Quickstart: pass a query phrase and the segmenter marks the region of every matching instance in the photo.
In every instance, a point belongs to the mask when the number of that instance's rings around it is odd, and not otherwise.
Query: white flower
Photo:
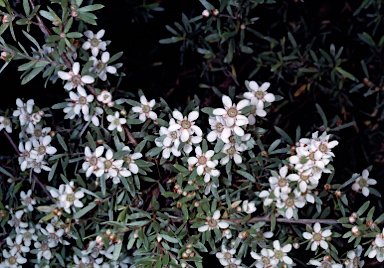
[[[50,127],[46,127],[42,128],[42,126],[38,124],[39,125],[33,125],[32,128],[27,128],[26,131],[29,135],[30,133],[29,141],[38,140],[42,137],[47,136],[51,130],[51,128]]]
[[[131,175],[129,171],[122,167],[124,160],[118,159],[120,160],[117,160],[113,159],[113,154],[112,150],[108,149],[105,155],[106,157],[102,159],[103,164],[103,168],[102,169],[107,179],[112,178],[114,183],[116,184],[120,182],[119,175],[122,175],[123,177],[127,177]]]
[[[82,169],[86,172],[86,177],[90,177],[92,173],[97,177],[100,177],[103,173],[103,163],[101,159],[102,158],[100,158],[104,151],[104,147],[102,146],[97,147],[94,153],[93,154],[88,146],[86,146],[84,151],[85,157],[85,161],[82,165]]]
[[[223,266],[227,265],[233,257],[233,256],[236,252],[236,250],[234,249],[227,250],[223,244],[221,252],[217,252],[216,255],[220,262]]]
[[[27,262],[27,259],[22,256],[19,252],[13,252],[13,255],[11,250],[11,253],[4,249],[2,253],[3,257],[5,258],[4,267],[15,268],[20,267],[19,264],[23,264]]]
[[[136,160],[142,157],[142,154],[140,153],[132,153],[134,154],[130,154],[123,156],[123,159],[125,163],[128,167],[128,168],[133,174],[137,174],[139,170],[137,164],[135,164],[135,160]],[[127,146],[126,146],[121,149],[124,151],[131,151],[129,147]]]
[[[234,131],[238,136],[242,136],[245,132],[239,127],[248,124],[248,118],[243,115],[242,115],[240,110],[249,105],[249,101],[247,100],[241,100],[237,105],[232,103],[232,101],[228,96],[224,95],[223,94],[222,101],[224,106],[224,110],[223,108],[218,108],[213,110],[213,114],[216,115],[221,116],[225,119],[227,127],[234,127]]]
[[[311,240],[312,244],[311,246],[311,250],[314,251],[316,250],[318,246],[322,247],[324,249],[328,249],[328,243],[324,240],[328,237],[331,236],[332,232],[329,230],[325,230],[323,231],[322,232],[320,223],[316,222],[313,228],[313,232],[311,233],[305,232],[303,233],[303,237],[306,239]]]
[[[305,203],[305,199],[301,196],[300,192],[295,192],[294,190],[293,195],[281,194],[280,199],[277,200],[276,207],[281,209],[282,211],[285,215],[285,217],[289,219],[293,217],[295,211],[296,213],[298,209],[304,207]]]
[[[121,132],[122,131],[122,127],[121,125],[126,123],[126,119],[124,118],[119,118],[119,112],[116,111],[114,117],[113,115],[109,115],[107,116],[107,120],[111,123],[108,127],[108,130],[113,131],[116,127],[117,131]]]
[[[16,211],[13,215],[12,213],[12,219],[8,221],[8,223],[10,226],[15,228],[16,232],[18,232],[20,228],[26,228],[28,227],[28,223],[27,222],[23,222],[21,219],[24,213],[24,211],[22,210],[18,210],[20,211]]]
[[[0,132],[3,129],[9,133],[12,133],[12,127],[11,120],[9,118],[2,116],[0,116]]]
[[[372,243],[373,245],[371,249],[368,254],[369,259],[370,258],[372,258],[376,257],[377,261],[382,262],[384,261],[384,230],[383,228],[382,233],[377,234],[374,242]]]
[[[17,108],[18,109],[13,111],[13,116],[15,117],[19,117],[20,124],[21,126],[28,125],[28,127],[31,127],[33,125],[31,121],[31,116],[33,112],[33,110],[34,104],[35,104],[33,99],[28,100],[26,103],[23,103],[23,102],[19,97],[16,101]]]
[[[211,127],[212,131],[207,135],[207,140],[211,142],[215,141],[218,138],[222,139],[221,138],[221,136],[223,132],[226,133],[228,132],[229,134],[230,136],[231,130],[229,127],[227,127],[225,120],[220,116],[216,116],[214,117],[210,117],[209,119],[209,123]],[[225,134],[226,137],[228,134]]]
[[[272,189],[274,189],[274,193],[276,197],[279,197],[281,193],[288,193],[292,190],[290,189],[288,180],[297,180],[299,175],[295,174],[291,174],[287,176],[288,170],[287,166],[283,166],[283,167],[279,169],[279,175],[281,175],[277,178],[275,177],[271,177],[269,178],[269,182],[270,184]]]
[[[22,237],[18,236],[17,235],[14,241],[8,236],[6,240],[7,244],[10,249],[11,254],[15,252],[22,254],[22,253],[26,253],[30,251],[30,248],[27,246],[22,245]]]
[[[33,211],[34,209],[33,205],[37,204],[36,203],[36,200],[31,197],[32,191],[30,188],[27,193],[27,194],[23,191],[20,192],[21,203],[25,206],[26,206],[29,211]]]
[[[58,192],[53,190],[49,192],[51,192],[52,197],[57,198],[58,198],[59,202],[59,206],[62,208],[69,214],[71,213],[71,208],[74,207],[80,208],[83,207],[83,203],[79,200],[84,197],[84,192],[80,190],[76,192],[74,192],[74,183],[72,180],[69,185],[67,184],[63,184],[59,186],[59,190]]]
[[[229,144],[225,144],[222,149],[222,153],[223,152],[227,155],[221,159],[220,162],[221,165],[226,165],[224,164],[228,163],[229,159],[234,159],[234,162],[237,164],[241,164],[242,162],[242,158],[240,154],[242,152],[246,150],[246,146],[243,144],[240,145],[236,144],[235,145]]]
[[[80,64],[77,62],[75,62],[72,67],[72,71],[66,72],[62,71],[58,71],[58,75],[62,80],[69,81],[65,84],[64,88],[69,91],[70,90],[76,87],[79,88],[85,85],[86,84],[90,84],[94,83],[95,79],[91,76],[87,75],[82,76],[79,74],[80,70]]]
[[[377,181],[369,178],[369,174],[368,170],[364,169],[362,173],[362,176],[361,176],[357,178],[352,186],[352,190],[358,192],[361,190],[362,190],[362,194],[367,197],[369,194],[369,188],[367,188],[371,185],[376,185]]]
[[[354,250],[348,251],[347,256],[348,258],[349,259],[345,261],[346,265],[346,268],[361,268],[363,267],[365,262],[364,260],[360,260],[360,257],[363,249],[361,245],[358,245],[356,249]]]
[[[109,91],[105,90],[103,90],[97,97],[97,99],[98,101],[106,104],[112,101],[112,95]]]
[[[30,228],[28,229],[20,229],[18,235],[17,233],[17,237],[21,237],[24,242],[24,245],[28,247],[30,247],[31,243],[32,240],[36,241],[38,238],[38,237],[35,233],[35,228]]]
[[[139,113],[139,120],[142,122],[144,122],[149,118],[153,120],[156,120],[157,118],[157,114],[152,111],[152,107],[153,108],[155,104],[155,100],[153,99],[150,101],[149,102],[143,94],[140,98],[141,106],[136,106],[132,107],[132,111],[136,113]]]
[[[222,236],[225,237],[227,238],[225,239],[231,239],[232,237],[232,233],[230,229],[226,229],[222,232]]]
[[[242,210],[248,214],[250,214],[256,211],[255,203],[253,202],[249,202],[248,200],[244,200],[242,204]]]
[[[57,246],[59,242],[63,244],[68,244],[68,242],[63,240],[62,235],[63,237],[64,231],[64,229],[59,229],[56,231],[54,226],[50,223],[46,226],[46,229],[42,228],[40,230],[43,234],[47,236],[47,241],[49,249]]]
[[[219,210],[216,210],[213,215],[212,217],[207,217],[206,220],[206,224],[198,228],[199,233],[200,232],[204,232],[208,230],[211,230],[216,228],[220,228],[224,229],[229,227],[229,223],[225,221],[219,219],[221,215]]]
[[[101,60],[99,60],[95,57],[93,56],[88,59],[93,61],[93,67],[88,71],[97,73],[99,78],[103,81],[106,81],[107,79],[107,73],[114,74],[118,71],[117,70],[116,67],[112,66],[108,66],[107,64],[110,58],[110,56],[109,52],[104,52],[101,57]]]
[[[260,198],[264,199],[263,204],[265,206],[269,206],[273,202],[275,197],[273,193],[273,190],[271,188],[268,190],[264,190],[259,193],[259,198]]]
[[[293,262],[291,258],[287,256],[287,253],[291,251],[292,247],[292,245],[290,244],[285,245],[282,247],[280,246],[280,242],[277,240],[276,239],[273,243],[274,250],[274,254],[273,258],[280,262],[280,263],[284,263],[289,265],[293,264]]]
[[[93,56],[97,56],[100,50],[105,51],[106,49],[106,42],[101,40],[105,33],[105,31],[106,30],[102,29],[95,34],[91,31],[89,30],[84,32],[84,34],[88,39],[82,46],[83,49],[86,50],[91,49],[92,54]]]
[[[99,126],[100,124],[99,117],[103,114],[104,110],[100,107],[95,107],[94,110],[93,114],[91,114],[83,115],[84,120],[88,122],[89,121],[91,121],[95,126]]]
[[[274,253],[271,249],[264,248],[261,250],[261,254],[257,254],[256,252],[251,252],[251,257],[257,260],[256,267],[259,268],[269,268],[276,267],[277,263],[278,265],[278,260],[274,258],[273,259]]]
[[[168,129],[170,132],[178,130],[181,134],[179,139],[183,142],[187,142],[187,141],[190,137],[192,134],[196,134],[198,136],[202,136],[202,130],[197,126],[196,126],[194,121],[198,118],[199,114],[199,112],[197,111],[193,111],[188,114],[188,117],[183,117],[183,115],[178,111],[176,110],[172,113],[173,117],[178,121],[174,124],[170,125]]]
[[[251,82],[246,81],[245,83],[247,88],[252,92],[248,92],[244,93],[244,97],[248,99],[256,105],[261,102],[262,104],[265,102],[271,103],[275,101],[275,97],[272,93],[268,93],[266,90],[270,87],[270,83],[268,82],[263,83],[260,87],[255,81],[249,81]]]
[[[213,150],[209,150],[205,153],[203,153],[201,148],[202,147],[198,146],[195,149],[196,157],[189,157],[188,160],[188,164],[191,166],[197,166],[197,172],[198,176],[203,174],[206,167],[211,168],[213,168],[218,164],[213,161],[211,161],[211,157],[215,154]]]
[[[52,254],[50,250],[50,247],[48,246],[48,242],[44,241],[41,242],[37,241],[34,243],[34,247],[39,250],[37,256],[38,261],[39,263],[42,257],[47,260],[49,261],[51,258]]]
[[[52,137],[48,135],[49,136],[40,137],[39,140],[33,140],[32,144],[34,148],[30,153],[30,157],[38,162],[39,162],[43,159],[46,154],[51,155],[55,154],[58,150],[56,148],[50,145],[52,138]]]
[[[78,115],[80,114],[80,110],[84,115],[88,115],[89,113],[89,103],[90,103],[94,100],[94,96],[92,95],[87,95],[85,89],[81,87],[78,87],[77,90],[78,94],[77,94],[72,91],[69,94],[73,104],[74,104],[73,109],[74,113]]]

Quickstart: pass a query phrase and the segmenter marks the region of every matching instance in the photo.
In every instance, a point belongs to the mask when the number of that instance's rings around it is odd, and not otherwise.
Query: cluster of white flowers
[[[304,207],[307,202],[314,203],[315,199],[312,190],[318,186],[322,173],[330,173],[331,171],[327,166],[335,155],[330,151],[339,143],[336,141],[329,141],[330,136],[325,133],[318,137],[318,132],[314,132],[311,139],[303,138],[299,140],[296,149],[296,154],[289,158],[290,163],[296,173],[288,174],[288,167],[284,166],[279,170],[279,174],[272,172],[273,177],[269,177],[270,189],[261,191],[259,197],[264,199],[264,205],[269,206],[275,201],[279,213],[289,219],[293,217],[298,218],[298,208]]]
[[[40,122],[44,113],[43,111],[35,111],[34,113],[34,107],[35,103],[33,99],[28,100],[25,104],[20,98],[17,98],[16,102],[17,108],[18,109],[13,111],[13,117],[18,117],[19,123],[20,121],[20,126],[24,127],[26,129],[33,129],[33,126]],[[4,118],[3,123],[4,127],[3,128],[5,127]],[[7,128],[5,129],[9,132]]]
[[[122,157],[122,159],[114,159],[113,154],[114,154],[111,149],[107,149],[104,157],[102,156],[106,147],[101,146],[97,147],[93,153],[87,145],[84,152],[85,156],[85,161],[82,165],[82,169],[86,172],[86,176],[89,177],[93,174],[97,177],[100,177],[104,175],[106,179],[111,178],[114,184],[118,184],[120,181],[120,177],[128,177],[139,172],[139,169],[135,161],[136,160],[142,157],[142,153],[136,153],[130,154],[131,149],[127,146],[122,148],[123,151],[127,151],[127,154]]]
[[[264,248],[259,252],[261,253],[251,252],[251,257],[255,259],[256,260],[256,264],[255,264],[257,268],[268,268],[281,267],[277,265],[283,265],[286,267],[293,267],[290,265],[294,265],[293,260],[289,257],[287,255],[291,250],[292,249],[292,245],[291,244],[287,244],[283,246],[282,247],[280,243],[278,240],[274,240],[272,244],[273,244],[273,248]]]
[[[242,261],[239,259],[234,258],[234,255],[236,252],[235,248],[234,250],[233,248],[228,250],[223,244],[221,252],[217,252],[216,255],[220,262],[224,267],[231,268],[243,268],[245,267],[240,265]]]
[[[368,250],[368,256],[369,258],[373,258],[376,257],[377,261],[382,262],[384,261],[384,227],[382,231],[382,232],[376,235],[376,237],[372,245]]]

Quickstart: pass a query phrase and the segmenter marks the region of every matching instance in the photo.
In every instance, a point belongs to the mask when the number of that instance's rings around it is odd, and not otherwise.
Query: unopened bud
[[[110,101],[112,102],[109,102],[107,103],[108,107],[113,107],[114,106],[114,102]]]
[[[209,17],[210,14],[208,10],[204,10],[202,13],[202,16],[205,18]]]
[[[62,39],[66,37],[65,33],[61,33],[60,35],[60,39],[61,37]]]
[[[197,207],[199,207],[199,202],[195,201],[197,202],[194,202],[194,206]]]
[[[299,243],[293,243],[293,248],[298,249],[300,247]]]
[[[328,191],[331,189],[331,185],[329,184],[325,184],[324,187],[325,190]]]
[[[241,24],[240,28],[243,30],[247,27],[243,24]]]
[[[219,11],[217,9],[213,9],[215,10],[212,10],[212,12],[214,16],[218,16],[219,15]]]
[[[126,110],[121,110],[120,113],[122,115],[126,115],[126,113],[127,115]]]
[[[8,24],[9,22],[9,16],[8,15],[4,15],[2,18],[2,23],[4,24]]]
[[[182,194],[183,196],[187,196],[188,193],[185,191],[183,191]]]
[[[237,212],[241,212],[242,211],[241,207],[237,207],[236,210]]]
[[[353,226],[351,232],[352,230],[352,234],[355,236],[359,236],[360,234],[360,232],[357,226]]]
[[[162,236],[159,234],[157,234],[156,239],[158,243],[162,240]]]
[[[349,222],[352,223],[354,223],[356,219],[355,217],[351,216],[349,218]]]
[[[335,197],[338,198],[341,196],[341,191],[337,190],[335,193]]]

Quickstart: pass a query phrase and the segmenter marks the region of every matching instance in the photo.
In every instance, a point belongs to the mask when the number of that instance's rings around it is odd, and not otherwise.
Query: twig
[[[127,135],[130,142],[136,147],[138,144],[138,143],[131,133],[126,125],[123,125],[124,130],[126,134]]]
[[[20,153],[18,148],[12,139],[9,135],[4,129],[3,131],[4,135],[5,135],[10,143],[13,147],[14,149],[17,153],[17,154],[21,154]]]
[[[319,223],[332,225],[341,223],[336,219],[298,219],[276,218],[276,222],[286,223],[299,224],[313,224],[318,222]],[[271,222],[271,218],[269,216],[266,216],[262,217],[254,217],[247,221],[247,223],[266,222]],[[243,219],[244,218],[240,218],[238,219],[225,219],[225,221],[229,222],[238,223],[238,224],[242,223]]]

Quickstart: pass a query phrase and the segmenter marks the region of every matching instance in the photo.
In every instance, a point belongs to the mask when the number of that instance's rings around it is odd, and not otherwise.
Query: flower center
[[[282,188],[283,187],[287,185],[287,180],[284,178],[280,178],[277,183],[278,186]]]
[[[92,166],[96,166],[98,162],[98,161],[97,157],[93,156],[89,158],[89,162]]]
[[[232,254],[228,252],[225,252],[224,255],[224,259],[229,260],[232,258]]]
[[[174,140],[178,139],[177,138],[177,132],[175,131],[173,131],[169,133],[170,137]]]
[[[324,144],[321,144],[319,147],[320,152],[324,153],[328,151],[328,147]]]
[[[237,116],[238,114],[238,110],[236,108],[232,107],[228,109],[227,112],[228,116],[233,118]]]
[[[207,222],[207,223],[209,227],[209,228],[213,229],[211,228],[216,228],[218,226],[218,222],[214,219],[212,218],[208,221]]]
[[[59,237],[54,233],[50,233],[49,236],[50,239],[57,241],[59,240]]]
[[[98,47],[99,43],[99,40],[96,38],[92,38],[90,41],[91,45],[94,47]]]
[[[10,120],[7,118],[5,118],[3,122],[4,125],[6,126],[10,125]]]
[[[101,61],[99,61],[97,65],[97,68],[100,70],[104,70],[106,67],[106,63],[104,63]]]
[[[124,157],[124,160],[127,165],[128,165],[132,163],[132,159],[128,156]]]
[[[42,145],[38,147],[37,151],[39,155],[44,155],[46,153],[46,149],[45,146]]]
[[[332,268],[332,264],[326,261],[325,261],[321,263],[321,267],[324,268]]]
[[[191,128],[191,122],[187,120],[182,120],[181,124],[180,124],[183,129],[187,129]]]
[[[282,260],[284,256],[285,255],[283,251],[279,250],[275,250],[274,252],[275,254],[275,258],[279,260]]]
[[[32,237],[32,233],[28,232],[27,231],[24,235],[24,239],[27,240],[31,239]]]
[[[32,199],[28,196],[24,199],[24,200],[26,204],[31,204]]]
[[[215,127],[216,131],[216,132],[221,133],[222,132],[224,128],[222,123],[217,123]]]
[[[204,168],[204,172],[207,174],[208,173],[209,174],[210,173],[212,169],[207,166]]]
[[[353,266],[355,267],[359,267],[360,263],[360,258],[356,256],[353,260],[352,263],[353,261]]]
[[[361,188],[366,187],[368,185],[366,180],[363,178],[362,177],[359,181],[359,183],[358,183]]]
[[[20,221],[16,216],[14,219],[13,217],[13,222],[15,227],[18,227],[20,225]]]
[[[233,156],[236,152],[236,150],[234,146],[231,146],[228,150],[227,148],[227,153],[229,156]]]
[[[236,140],[234,136],[233,135],[229,137],[229,142],[233,144],[237,143],[236,142]]]
[[[313,233],[313,240],[317,242],[321,241],[323,237],[322,237],[321,233]]]
[[[295,202],[294,203],[294,199],[290,198],[287,198],[285,202],[286,206],[289,207],[293,207]]]
[[[67,201],[71,203],[73,203],[75,200],[75,194],[73,193],[69,194],[68,194],[66,198]]]
[[[42,130],[40,129],[35,129],[34,132],[34,136],[38,138],[42,136]]]
[[[71,80],[76,86],[82,84],[81,77],[80,75],[73,75]]]
[[[263,99],[264,97],[264,92],[262,91],[256,91],[254,95],[255,95],[255,97],[259,99]]]
[[[149,113],[151,109],[148,105],[143,105],[142,108],[143,113]]]
[[[87,103],[87,98],[84,96],[80,96],[78,100],[79,104],[84,105],[88,104]]]
[[[198,163],[201,165],[205,165],[207,162],[207,158],[204,156],[200,156],[198,159]]]
[[[42,250],[40,251],[45,251],[49,249],[48,244],[46,243],[44,243],[42,244],[40,249]]]
[[[112,165],[112,162],[110,160],[106,160],[104,163],[104,165],[105,169],[109,169]]]
[[[301,180],[307,182],[309,180],[310,176],[308,175],[300,175]]]
[[[117,126],[120,125],[120,121],[119,118],[117,118],[113,120],[113,124]]]
[[[232,268],[236,268],[239,266],[235,265],[237,264],[231,263],[227,266],[225,267]]]
[[[265,265],[270,263],[270,259],[268,257],[264,256],[262,257],[261,258],[261,262]]]
[[[17,258],[15,256],[11,256],[8,258],[8,262],[12,265],[18,264],[17,263]]]

